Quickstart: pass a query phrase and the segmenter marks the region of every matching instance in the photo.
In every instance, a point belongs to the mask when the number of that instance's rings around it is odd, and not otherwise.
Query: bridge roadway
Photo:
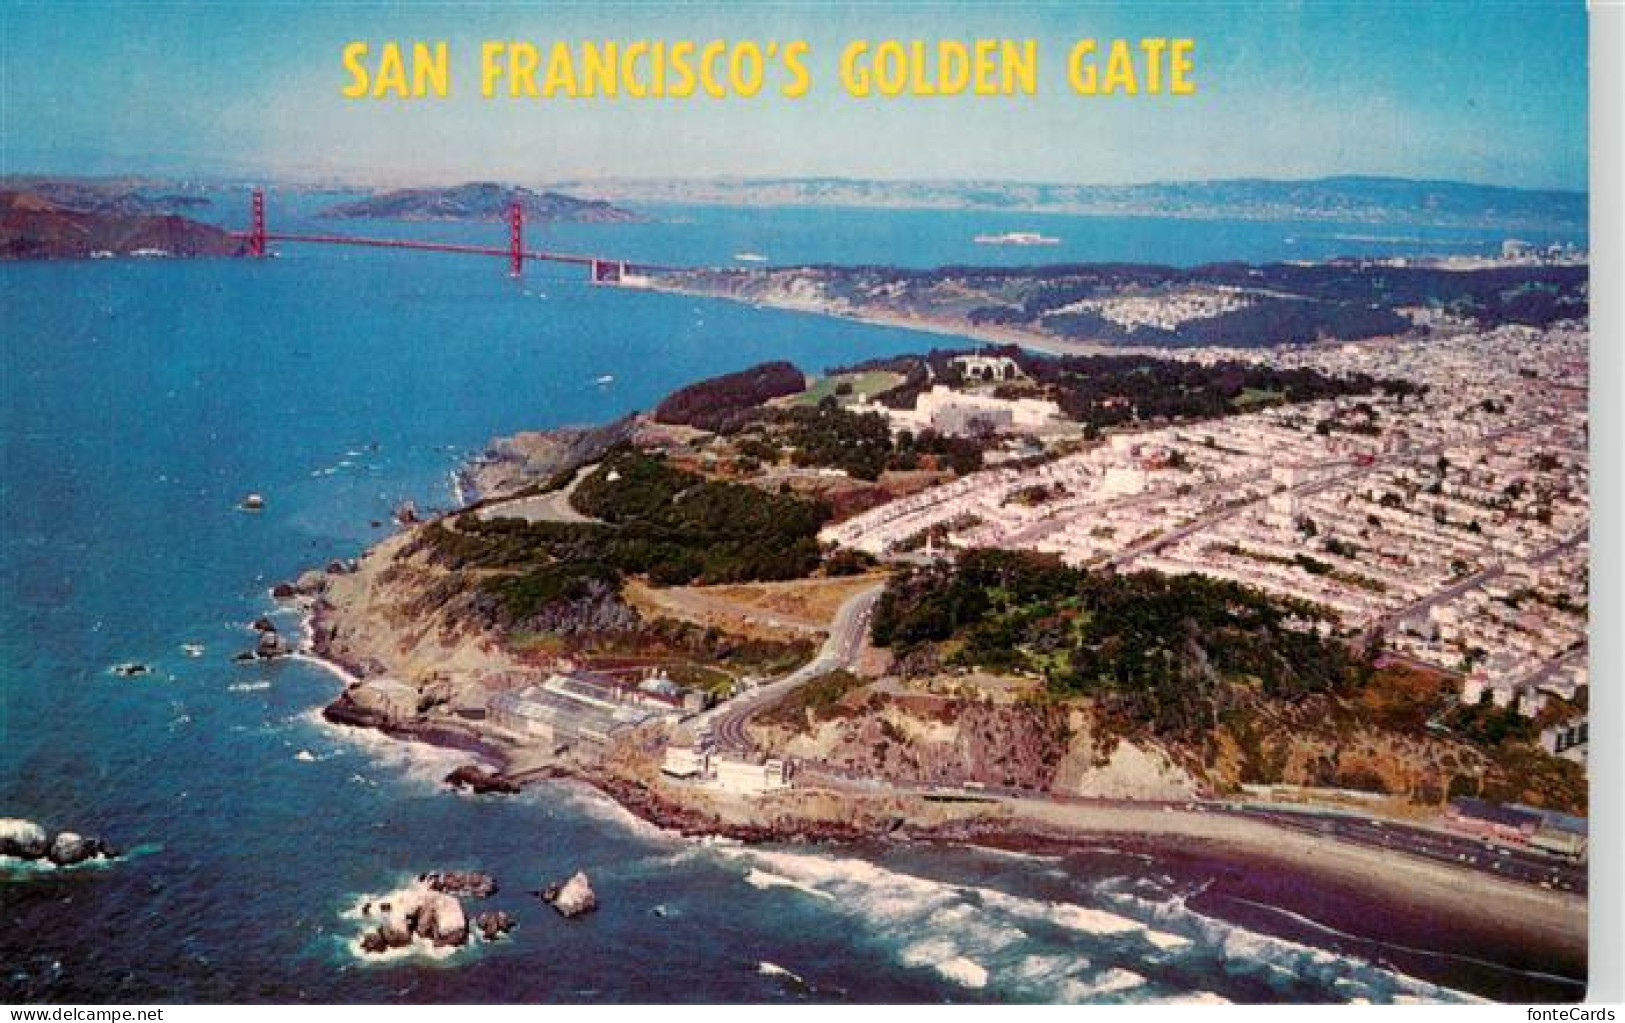
[[[508,247],[488,246],[344,235],[265,232],[264,239],[268,242],[311,243],[438,252],[508,258],[513,254]],[[551,262],[589,267],[597,263],[615,264],[633,272],[656,272],[673,270],[677,268],[656,264],[634,263],[602,258],[584,254],[538,250],[526,250],[521,253],[524,260]],[[253,232],[232,232],[233,237],[250,240]]]

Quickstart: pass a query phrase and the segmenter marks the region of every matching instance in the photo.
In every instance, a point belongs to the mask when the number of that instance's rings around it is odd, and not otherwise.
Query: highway
[[[1587,890],[1587,865],[1532,850],[1511,848],[1469,835],[1420,824],[1384,819],[1353,811],[1214,800],[1173,801],[1108,799],[1068,796],[1042,791],[989,786],[972,787],[894,782],[812,762],[796,764],[797,783],[874,794],[910,794],[928,798],[1018,805],[1026,801],[1125,810],[1159,809],[1176,814],[1215,814],[1249,819],[1275,827],[1371,848],[1426,859],[1504,879],[1559,891],[1584,894]]]
[[[692,719],[691,726],[698,730],[710,729],[719,750],[737,753],[750,753],[754,748],[745,727],[755,714],[781,699],[797,687],[823,675],[852,665],[860,652],[872,618],[873,608],[883,589],[883,584],[877,584],[850,597],[839,607],[824,643],[814,658],[791,673],[739,695]]]

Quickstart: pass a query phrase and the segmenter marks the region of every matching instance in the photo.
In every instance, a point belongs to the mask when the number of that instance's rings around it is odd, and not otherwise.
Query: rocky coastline
[[[587,785],[647,825],[683,840],[760,844],[879,846],[919,845],[972,846],[1019,854],[1061,856],[1105,842],[1215,879],[1204,898],[1235,911],[1260,902],[1350,935],[1406,936],[1420,949],[1447,924],[1457,946],[1494,963],[1511,962],[1518,969],[1544,969],[1558,977],[1515,989],[1569,998],[1585,973],[1585,899],[1440,864],[1353,846],[1320,836],[1290,834],[1270,825],[1131,799],[1080,810],[1069,819],[990,799],[947,802],[904,793],[882,796],[854,790],[791,790],[754,801],[709,799],[617,760],[564,758],[538,763],[483,729],[480,722],[445,715],[401,715],[373,703],[363,682],[390,676],[398,666],[359,656],[335,639],[356,612],[331,600],[330,583],[361,570],[352,562],[335,562],[276,587],[272,596],[304,610],[306,639],[300,652],[329,666],[347,685],[321,712],[327,722],[468,753],[477,761],[447,775],[448,788],[496,798],[545,781]],[[570,468],[582,449],[625,440],[625,425],[590,437],[577,430],[531,442],[559,453],[559,468]],[[515,483],[513,464],[499,466],[504,492]],[[1406,967],[1424,977],[1433,966],[1423,956]]]
[[[53,835],[35,821],[19,818],[0,818],[0,856],[27,863],[48,863],[56,867],[69,867],[96,860],[113,860],[122,855],[117,848],[102,838],[84,835],[71,830],[62,830]]]

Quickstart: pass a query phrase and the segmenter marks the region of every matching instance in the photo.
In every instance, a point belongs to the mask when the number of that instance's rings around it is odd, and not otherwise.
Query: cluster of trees
[[[1032,361],[1030,374],[1050,388],[1066,416],[1098,429],[1137,421],[1214,418],[1234,412],[1245,395],[1266,395],[1268,400],[1291,403],[1381,392],[1394,397],[1420,393],[1424,388],[1401,380],[1380,380],[1364,374],[1336,378],[1308,368],[1283,369],[1229,360],[1207,365],[1135,355],[1091,355]]]
[[[1032,383],[1003,383],[994,392],[1003,398],[1038,394],[1054,398],[1068,417],[1097,430],[1135,422],[1214,418],[1266,403],[1292,403],[1355,395],[1381,394],[1400,398],[1425,393],[1426,385],[1362,374],[1334,377],[1306,368],[1283,369],[1231,360],[1206,365],[1134,354],[1051,357],[1034,354],[1011,345],[975,351],[1012,358]],[[904,381],[875,399],[892,408],[912,407],[918,396],[934,384],[956,385],[964,382],[953,358],[972,353],[967,349],[933,350],[923,355],[877,360],[857,368],[883,368],[904,374]]]
[[[1127,327],[1090,310],[1040,315],[1044,327],[1063,336],[1138,345],[1247,347],[1280,344],[1307,344],[1323,339],[1351,341],[1406,332],[1412,323],[1391,309],[1366,303],[1310,301],[1292,298],[1261,297],[1244,306],[1210,317],[1188,320],[1171,329],[1144,324]]]
[[[801,393],[806,387],[806,376],[790,362],[775,361],[691,384],[672,393],[655,408],[653,418],[660,423],[690,426],[714,432],[728,432],[739,427],[753,409],[774,398]]]
[[[511,621],[524,621],[555,602],[581,599],[617,588],[628,575],[646,574],[656,584],[722,583],[801,578],[819,569],[823,556],[815,535],[829,515],[824,505],[786,494],[771,494],[749,486],[710,480],[668,465],[662,458],[629,447],[612,452],[577,488],[571,497],[578,510],[603,521],[587,523],[540,522],[462,515],[451,529],[436,523],[425,530],[424,541],[442,564],[454,569],[483,569],[481,587],[498,598]]]
[[[928,429],[920,432],[901,431],[894,437],[884,416],[874,412],[856,412],[842,407],[832,396],[811,407],[778,409],[760,412],[738,436],[735,445],[742,456],[772,465],[788,453],[792,462],[800,467],[837,467],[857,479],[873,481],[886,471],[909,471],[920,467],[924,458],[931,457],[937,465],[963,475],[981,468],[984,445],[977,439],[947,436]]]
[[[1025,552],[985,550],[967,552],[955,564],[916,569],[894,577],[877,605],[872,628],[875,642],[906,657],[930,645],[949,652],[951,663],[1039,675],[1056,695],[1091,695],[1110,710],[1163,736],[1198,736],[1211,729],[1235,701],[1240,688],[1254,688],[1269,698],[1290,699],[1349,690],[1370,676],[1370,651],[1355,651],[1311,627],[1331,620],[1331,612],[1304,602],[1272,597],[1250,587],[1196,575],[1168,576],[1157,573],[1095,574],[1072,568],[1052,557]]]

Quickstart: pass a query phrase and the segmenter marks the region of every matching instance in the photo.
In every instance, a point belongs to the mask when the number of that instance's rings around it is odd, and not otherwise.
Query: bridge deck
[[[362,236],[267,232],[263,236],[266,241],[344,245],[453,253],[507,258],[512,254],[508,248],[402,239],[391,239]],[[526,250],[521,253],[524,260],[550,262],[591,267],[595,262],[618,263],[622,261],[574,253],[534,250]],[[658,265],[625,262],[624,269],[635,272],[672,270],[676,268]],[[252,239],[252,232],[232,232],[234,237]]]

